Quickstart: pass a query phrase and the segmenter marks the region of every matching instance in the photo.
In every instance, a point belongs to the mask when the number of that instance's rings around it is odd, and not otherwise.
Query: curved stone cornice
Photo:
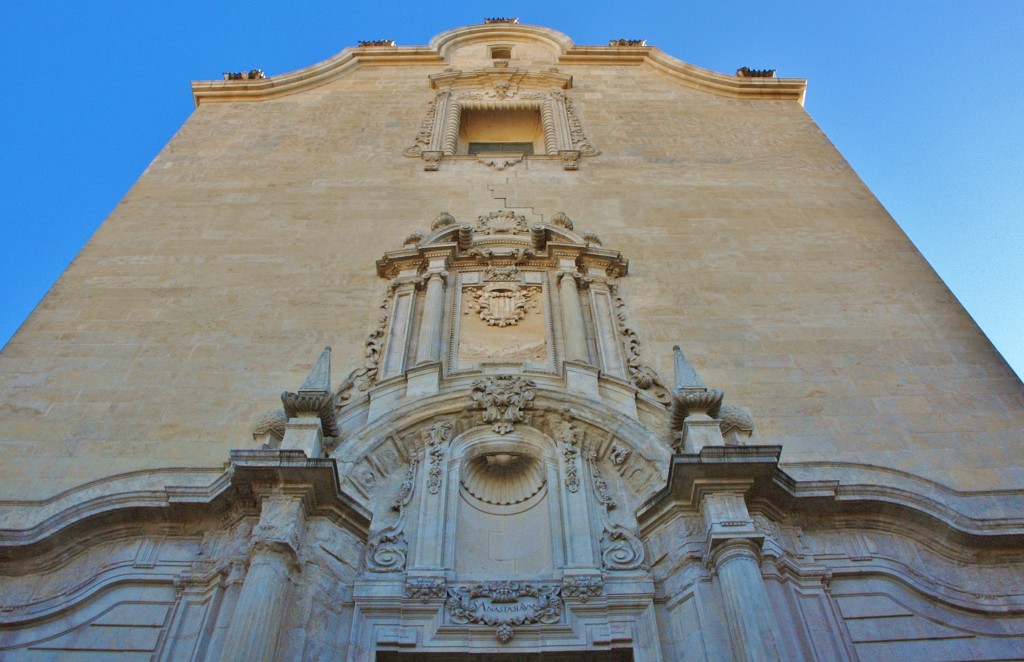
[[[656,528],[676,511],[697,512],[702,492],[715,481],[728,480],[747,481],[746,494],[750,503],[766,503],[783,511],[825,513],[834,516],[850,513],[859,515],[883,513],[934,530],[937,526],[964,545],[973,546],[1024,544],[1024,516],[1006,517],[1007,512],[1021,512],[1020,505],[1024,500],[1024,491],[1016,490],[999,493],[1005,500],[1001,505],[991,504],[988,494],[959,500],[958,510],[944,503],[945,494],[953,493],[951,489],[933,484],[927,489],[923,480],[918,480],[917,490],[877,484],[841,484],[839,480],[815,479],[804,472],[804,480],[795,480],[779,462],[781,446],[746,446],[742,447],[705,447],[700,454],[678,454],[673,457],[666,486],[637,510],[642,535]],[[943,499],[935,498],[936,487],[942,487]]]
[[[485,23],[452,29],[439,34],[429,41],[429,47],[446,59],[453,50],[468,43],[498,40],[505,38],[536,41],[546,44],[559,55],[563,55],[573,47],[573,41],[565,34],[550,28],[516,23]]]
[[[405,65],[443,67],[453,49],[468,43],[506,39],[533,40],[542,43],[552,49],[559,65],[581,64],[615,66],[628,65],[649,66],[687,86],[720,96],[733,98],[805,101],[806,79],[793,78],[739,77],[715,72],[684,62],[652,46],[575,46],[565,34],[538,26],[504,23],[489,23],[458,28],[441,33],[432,39],[427,47],[418,46],[404,47],[380,46],[351,47],[324,61],[295,71],[261,79],[193,81],[191,87],[196,106],[212,102],[258,101],[315,88],[346,75],[363,65]]]
[[[144,490],[131,488],[142,475],[117,476],[55,496],[52,502],[65,506],[53,513],[53,507],[33,514],[30,509],[36,502],[16,502],[23,508],[9,510],[11,502],[0,502],[0,512],[7,516],[0,521],[8,525],[16,521],[25,526],[0,529],[0,560],[8,560],[38,553],[53,543],[57,532],[93,531],[98,528],[124,522],[126,518],[162,520],[192,516],[196,508],[216,512],[227,507],[227,503],[252,494],[260,485],[295,486],[309,494],[305,499],[309,513],[324,516],[366,539],[370,513],[341,489],[335,462],[328,459],[307,457],[302,451],[252,450],[232,452],[227,471],[220,470],[211,482],[209,470],[177,470],[183,473],[177,485],[167,484],[175,470],[153,471],[152,476],[163,476],[161,483]]]
[[[560,59],[559,64],[647,65],[690,87],[724,97],[770,100],[791,100],[804,104],[807,84],[806,79],[794,78],[745,78],[719,73],[693,65],[678,59],[655,47],[647,46],[623,47],[607,47],[577,46]]]

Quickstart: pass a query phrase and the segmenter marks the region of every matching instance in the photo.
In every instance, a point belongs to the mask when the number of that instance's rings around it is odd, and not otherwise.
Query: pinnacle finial
[[[677,345],[673,347],[675,371],[675,388],[678,390],[685,390],[706,389],[707,387],[698,374],[695,369],[686,358],[680,346]]]
[[[331,383],[330,367],[331,361],[331,346],[326,346],[320,356],[313,368],[298,391],[299,394],[331,392],[330,382]]]

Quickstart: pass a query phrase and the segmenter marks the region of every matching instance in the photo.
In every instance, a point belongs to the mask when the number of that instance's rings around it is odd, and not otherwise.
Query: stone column
[[[717,548],[711,559],[718,576],[733,646],[738,659],[750,661],[771,661],[780,660],[776,647],[773,631],[774,618],[760,569],[758,544],[749,539],[733,539]]]
[[[305,523],[305,512],[301,497],[276,494],[263,498],[260,520],[252,535],[248,570],[228,629],[219,659],[228,662],[271,662],[275,660],[279,639],[283,629],[292,572],[298,567],[297,558]]]
[[[563,335],[565,347],[565,360],[589,363],[584,321],[577,283],[578,273],[569,271],[558,272],[560,300],[563,324]]]
[[[774,633],[778,630],[760,568],[760,551],[764,536],[755,529],[743,496],[750,483],[740,480],[730,485],[722,484],[708,489],[701,502],[701,509],[707,531],[708,548],[706,558],[708,564],[716,572],[736,659],[752,662],[780,661]]]
[[[416,359],[416,365],[440,361],[441,336],[443,321],[445,293],[445,272],[433,272],[428,275],[423,311],[421,318],[418,339]]]

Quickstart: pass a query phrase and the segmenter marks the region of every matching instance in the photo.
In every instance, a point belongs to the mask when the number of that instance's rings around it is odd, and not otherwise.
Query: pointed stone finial
[[[317,394],[331,391],[331,375],[330,371],[331,357],[331,346],[325,347],[315,365],[298,391],[299,394]]]
[[[693,366],[689,363],[679,345],[677,345],[673,347],[675,371],[675,388],[679,390],[694,390],[707,388]]]
[[[335,436],[339,434],[334,407],[334,396],[331,390],[330,377],[331,347],[327,346],[323,351],[305,381],[296,394],[286,391],[281,394],[281,400],[288,420],[303,415],[312,415],[320,419],[324,436]]]

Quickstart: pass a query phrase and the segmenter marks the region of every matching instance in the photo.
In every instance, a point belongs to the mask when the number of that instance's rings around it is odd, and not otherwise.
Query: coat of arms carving
[[[490,326],[504,327],[514,325],[524,318],[529,310],[538,310],[536,299],[540,292],[540,288],[530,287],[524,287],[511,283],[496,283],[467,292],[471,298],[467,306],[467,313],[471,311],[476,312],[485,323]]]

